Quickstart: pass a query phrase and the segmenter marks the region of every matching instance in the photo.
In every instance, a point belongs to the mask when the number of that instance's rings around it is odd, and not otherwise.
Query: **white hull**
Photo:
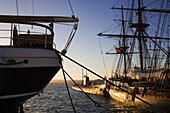
[[[11,68],[32,67],[60,67],[59,60],[60,60],[59,55],[55,53],[56,52],[51,50],[45,49],[29,48],[15,48],[5,47],[1,47],[0,50],[0,64],[1,62],[0,68]],[[20,63],[18,62],[23,62],[21,61],[28,61],[28,63]],[[15,64],[16,62],[16,66]]]

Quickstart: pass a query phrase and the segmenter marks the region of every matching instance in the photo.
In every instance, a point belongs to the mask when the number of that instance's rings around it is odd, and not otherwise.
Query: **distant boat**
[[[53,23],[60,23],[58,22],[66,23],[70,22],[71,23],[78,22],[78,19],[73,17],[68,17],[46,16],[48,17],[42,16],[20,16],[4,15],[0,15],[0,24],[1,28],[0,30],[1,38],[0,36],[1,42],[6,41],[9,45],[1,44],[0,49],[0,112],[5,113],[9,113],[13,112],[18,113],[18,108],[22,109],[22,104],[27,100],[33,96],[39,94],[51,80],[59,70],[61,67],[61,62],[62,60],[60,55],[55,49],[54,38]],[[36,28],[32,31],[28,29],[32,27]],[[39,31],[33,31],[37,29]]]
[[[72,88],[72,89],[86,93],[92,94],[96,95],[109,96],[108,92],[106,91],[106,87],[105,80],[98,79],[94,80],[90,80],[89,76],[88,76],[86,71],[86,74],[83,74],[83,69],[82,71],[82,82],[78,84],[73,85]]]
[[[79,86],[75,85],[72,86],[72,89],[83,92],[96,95],[109,96],[108,92],[106,90],[106,85],[104,80],[99,80],[101,79],[96,80],[92,80],[90,81],[88,76],[84,76],[83,79],[83,80],[82,84],[79,84]]]
[[[114,32],[118,34],[103,33],[99,33],[98,36],[103,36],[105,37],[117,39],[113,45],[115,46],[115,52],[107,52],[107,54],[112,54],[118,56],[117,65],[115,64],[116,69],[112,72],[108,82],[107,83],[107,90],[112,98],[127,105],[136,106],[140,108],[153,108],[160,112],[166,112],[170,111],[170,51],[170,47],[169,43],[170,39],[168,33],[170,33],[169,28],[169,22],[170,14],[169,16],[170,11],[169,7],[166,7],[170,5],[170,2],[163,0],[160,4],[161,8],[159,9],[151,8],[153,9],[147,9],[152,3],[146,2],[149,4],[143,4],[146,3],[142,0],[132,0],[132,2],[128,2],[128,8],[124,1],[121,8],[112,7],[113,11],[114,9],[117,18],[120,16],[119,20],[113,19],[121,26],[120,33]],[[162,9],[164,5],[167,9]],[[114,31],[120,28],[116,29],[114,26]],[[121,11],[118,14],[117,11]],[[152,16],[147,16],[150,14]],[[153,12],[157,14],[153,14]],[[150,17],[153,16],[153,18]]]

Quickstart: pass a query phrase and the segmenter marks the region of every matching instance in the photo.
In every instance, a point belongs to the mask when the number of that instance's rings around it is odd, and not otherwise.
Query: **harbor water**
[[[69,98],[65,83],[50,83],[44,90],[41,94],[31,98],[24,104],[25,112],[26,113],[74,113],[74,111]],[[124,105],[115,101],[110,98],[97,95],[93,95],[89,94],[89,95],[94,101],[99,103],[101,106],[102,107],[95,106],[95,105],[86,95],[81,92],[76,91],[71,88],[71,85],[72,87],[73,83],[68,83],[70,94],[72,98],[75,109],[77,113],[148,113],[148,111],[138,109],[133,107],[127,106]]]

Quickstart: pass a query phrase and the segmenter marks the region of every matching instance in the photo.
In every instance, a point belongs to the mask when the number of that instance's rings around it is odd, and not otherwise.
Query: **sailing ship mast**
[[[124,19],[123,10],[123,6],[122,9],[122,22],[123,36],[123,49],[124,53],[123,51],[124,61],[124,73],[126,78],[127,76],[127,70],[126,57],[126,49],[125,38],[127,38],[123,35],[125,35],[125,26]]]
[[[143,30],[142,25],[143,27],[142,18],[142,13],[140,0],[138,0],[138,8],[137,13],[138,23],[137,27],[138,37],[138,41],[139,45],[138,43],[139,47],[138,45],[139,50],[140,62],[141,70],[143,70],[143,57],[142,48],[141,35],[143,35],[142,30]]]
[[[150,12],[157,12],[166,13],[170,13],[170,10],[154,9],[146,9],[146,7],[144,6],[142,6],[141,0],[138,0],[138,8],[117,8],[113,7],[112,9],[126,10],[130,10],[138,12],[136,13],[137,15],[137,23],[131,23],[130,28],[135,28],[136,30],[134,34],[135,35],[130,35],[123,33],[123,35],[117,34],[107,34],[99,33],[98,36],[116,37],[122,38],[126,37],[127,38],[136,38],[138,41],[138,47],[140,63],[140,69],[143,70],[146,68],[146,63],[145,65],[144,61],[145,63],[144,58],[147,54],[148,56],[149,58],[148,48],[147,48],[145,40],[148,39],[149,39],[154,43],[156,47],[160,49],[164,54],[168,55],[168,51],[164,48],[162,47],[158,44],[157,44],[156,40],[158,39],[165,40],[170,40],[169,38],[162,37],[158,37],[150,36],[146,33],[145,29],[150,25],[148,24],[143,22],[143,12],[149,11]],[[125,67],[126,69],[126,64]],[[122,22],[124,22],[123,20]],[[124,25],[123,23],[122,25]],[[128,55],[128,52],[127,53]]]
[[[109,53],[112,54],[120,54],[120,55],[117,67],[121,72],[124,67],[123,77],[119,72],[120,76],[117,76],[117,69],[115,75],[116,76],[111,76],[109,80],[111,81],[110,85],[112,86],[108,88],[109,95],[114,99],[126,104],[126,101],[130,105],[132,105],[131,101],[136,105],[146,104],[154,108],[158,107],[162,108],[166,110],[169,105],[169,87],[170,89],[169,80],[170,70],[169,65],[170,55],[169,42],[170,38],[165,37],[165,30],[168,36],[169,37],[169,28],[167,32],[164,28],[169,27],[167,23],[170,10],[152,9],[150,10],[145,7],[150,5],[143,6],[143,0],[133,0],[131,8],[111,8],[114,9],[119,9],[122,13],[117,15],[122,16],[121,20],[119,24],[122,28],[120,34],[107,34],[99,33],[98,36],[102,36],[119,38],[119,47],[120,51],[117,51],[117,47],[115,48],[117,53]],[[135,17],[137,18],[133,21],[124,21],[124,13],[122,12],[128,9],[131,13],[135,12],[136,13]],[[146,21],[149,17],[145,18],[148,11],[159,12],[159,15],[155,16],[152,21]],[[136,62],[139,60],[140,62],[140,66],[136,66],[132,69],[130,69],[133,64],[132,60]],[[125,22],[129,22],[128,26],[129,30],[125,31],[126,24]],[[170,1],[167,1],[166,8],[169,8]],[[132,58],[136,52],[137,54],[137,59]],[[156,30],[147,31],[149,27],[153,29],[156,28]],[[132,14],[126,16],[130,16],[131,20],[134,15]],[[131,98],[127,98],[127,94],[133,97]],[[134,5],[137,1],[136,9],[135,10]],[[136,98],[141,101],[136,101],[135,97]],[[165,5],[162,3],[161,8]],[[156,16],[160,16],[157,20]],[[162,16],[163,11],[165,15]],[[161,43],[166,40],[167,42]],[[124,63],[123,60],[123,55],[124,57]],[[156,95],[160,94],[159,97]],[[150,23],[150,25],[147,23],[148,22]],[[152,36],[147,35],[151,34]],[[126,77],[127,74],[127,79]]]

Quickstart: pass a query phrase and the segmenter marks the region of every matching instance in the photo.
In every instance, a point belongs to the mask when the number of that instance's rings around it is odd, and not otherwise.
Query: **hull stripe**
[[[14,98],[23,97],[31,95],[35,95],[39,93],[41,91],[37,91],[37,92],[26,93],[22,94],[10,95],[0,96],[0,99],[9,99]]]

